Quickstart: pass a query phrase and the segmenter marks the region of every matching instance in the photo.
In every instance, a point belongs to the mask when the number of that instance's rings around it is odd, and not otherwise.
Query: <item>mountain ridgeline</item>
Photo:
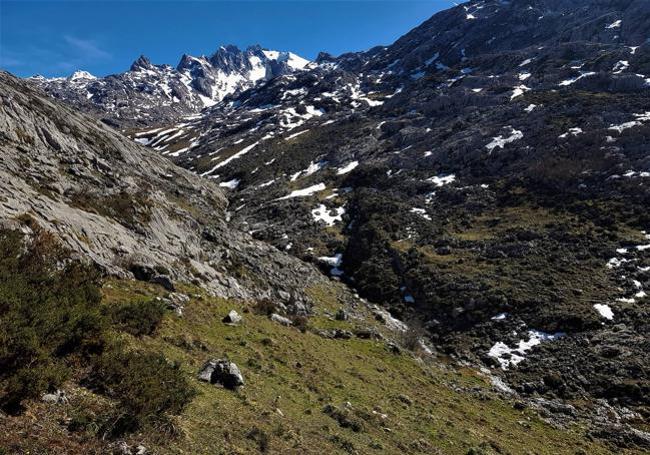
[[[212,355],[238,360],[247,384],[237,393],[200,384],[198,396],[173,416],[185,433],[168,447],[156,442],[151,424],[142,423],[144,444],[162,453],[213,453],[214,443],[222,450],[312,453],[324,446],[337,453],[639,453],[650,450],[650,295],[650,19],[650,2],[643,0],[473,0],[438,13],[390,45],[338,56],[321,53],[312,63],[288,52],[226,46],[207,58],[184,55],[176,69],[139,57],[125,73],[99,78],[80,71],[68,78],[18,80],[3,73],[1,213],[6,225],[30,238],[41,229],[54,232],[68,250],[100,267],[105,305],[123,304],[130,293],[171,301],[189,295],[183,317],[167,315],[157,332],[127,340],[138,348],[155,349],[176,362],[194,383],[196,371]],[[224,325],[220,319],[236,305],[245,323]],[[214,421],[225,418],[244,430],[225,430]],[[139,440],[132,430],[121,437],[131,445]],[[122,339],[120,325],[106,330]],[[83,381],[76,381],[71,390],[84,390]]]
[[[230,45],[218,49],[213,55],[197,57],[184,54],[176,68],[166,65],[153,65],[145,55],[137,58],[126,72],[99,78],[85,71],[78,71],[66,78],[47,78],[36,76],[29,79],[54,97],[68,102],[107,119],[111,125],[145,125],[193,114],[220,101],[226,96],[243,90],[262,80],[266,80],[304,68],[310,62],[292,53],[265,50],[258,46],[252,46],[243,51]]]

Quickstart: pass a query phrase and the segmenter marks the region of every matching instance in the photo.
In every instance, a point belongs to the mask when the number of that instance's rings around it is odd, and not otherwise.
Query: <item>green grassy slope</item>
[[[179,362],[198,390],[198,395],[177,421],[180,435],[171,441],[160,441],[151,435],[135,437],[157,453],[253,453],[259,450],[271,453],[467,453],[607,453],[607,448],[585,439],[582,428],[556,429],[543,422],[530,411],[516,411],[510,402],[491,393],[489,380],[472,369],[454,367],[441,361],[390,352],[384,341],[359,339],[339,340],[324,338],[313,332],[322,327],[348,329],[381,325],[360,305],[356,313],[363,318],[337,322],[327,315],[337,310],[337,287],[309,290],[321,303],[305,334],[293,327],[283,327],[248,309],[246,304],[209,297],[194,287],[182,290],[192,297],[182,317],[168,315],[155,336],[129,339],[134,348],[163,352],[166,357]],[[196,373],[204,361],[213,357],[227,357],[239,365],[247,384],[237,392],[196,381]],[[134,282],[116,281],[104,286],[105,303],[109,305],[130,300],[137,294],[160,294],[160,289]],[[220,319],[232,308],[244,315],[244,322],[238,326],[227,326]],[[324,412],[328,406],[336,411]]]

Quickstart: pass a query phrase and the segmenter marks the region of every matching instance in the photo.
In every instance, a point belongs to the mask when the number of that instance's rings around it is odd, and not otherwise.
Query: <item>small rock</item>
[[[354,333],[358,338],[365,339],[382,339],[383,337],[380,333],[375,330],[371,328],[366,328],[368,329],[359,329],[354,332]]]
[[[291,299],[291,294],[288,292],[281,290],[280,289],[277,293],[278,297],[282,300],[286,302],[289,302]]]
[[[413,402],[412,399],[408,396],[404,394],[400,394],[397,398],[402,402],[410,406]]]
[[[333,333],[333,338],[338,339],[349,339],[353,336],[352,332],[345,330],[339,329],[335,329]]]
[[[68,399],[64,391],[58,390],[53,393],[42,394],[42,401],[52,404],[63,404],[68,403]]]
[[[198,376],[198,379],[213,384],[220,384],[229,389],[234,389],[240,386],[244,385],[244,379],[237,365],[234,363],[226,359],[213,359],[206,362],[201,369]]]
[[[275,322],[285,326],[290,326],[294,324],[291,320],[276,313],[272,313],[270,316],[270,319]]]
[[[227,324],[238,324],[242,321],[242,317],[234,310],[231,310],[221,321]]]
[[[162,287],[171,292],[175,291],[175,287],[170,277],[166,275],[154,275],[149,281],[152,283],[161,285]]]
[[[521,401],[517,401],[513,404],[513,408],[516,410],[523,410],[527,407],[525,403]]]
[[[394,354],[400,354],[401,352],[401,350],[399,346],[395,343],[391,341],[388,341],[386,344],[387,349]]]
[[[345,321],[349,319],[349,315],[347,313],[344,309],[339,309],[335,315],[335,320],[341,321]]]
[[[114,444],[111,451],[114,455],[132,455],[133,453],[131,449],[127,443],[123,441],[121,441]]]

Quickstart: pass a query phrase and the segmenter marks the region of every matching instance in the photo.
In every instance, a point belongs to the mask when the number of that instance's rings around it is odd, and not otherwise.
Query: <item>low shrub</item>
[[[33,235],[26,237],[16,231],[0,230],[0,405],[3,410],[13,413],[20,412],[24,401],[58,387],[73,373],[77,377],[89,371],[84,384],[118,403],[103,415],[81,414],[71,424],[71,432],[96,428],[92,432],[111,436],[133,431],[148,425],[167,433],[173,426],[168,416],[179,414],[196,394],[177,364],[169,363],[161,354],[128,351],[125,346],[112,341],[111,329],[116,328],[137,336],[153,333],[160,324],[165,311],[164,304],[155,300],[132,302],[102,311],[99,273],[94,267],[74,259],[56,240],[52,235],[32,224]]]
[[[166,308],[164,302],[153,300],[131,302],[114,307],[110,309],[110,315],[114,325],[121,330],[135,336],[152,335],[161,324]]]
[[[171,364],[160,354],[141,352],[129,352],[119,347],[112,347],[95,359],[87,384],[100,393],[119,401],[120,405],[116,408],[114,417],[110,422],[110,426],[104,429],[105,434],[115,436],[137,430],[145,426],[160,428],[166,427],[169,421],[168,416],[180,414],[190,402],[196,393],[177,364]]]
[[[0,230],[0,334],[0,406],[6,411],[14,413],[20,411],[23,400],[34,397],[61,384],[69,374],[65,359],[71,355],[88,355],[101,351],[104,344],[105,319],[100,310],[99,274],[93,266],[71,259],[69,252],[62,247],[50,233],[34,227],[34,235],[27,239],[18,231]]]

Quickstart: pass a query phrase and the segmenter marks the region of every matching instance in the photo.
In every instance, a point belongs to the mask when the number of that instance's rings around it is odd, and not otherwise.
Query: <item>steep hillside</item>
[[[0,80],[3,86],[1,111],[2,135],[0,149],[3,154],[0,215],[6,219],[15,219],[14,226],[25,215],[42,227],[56,232],[68,248],[93,260],[109,273],[122,276],[129,271],[146,275],[160,269],[172,280],[198,281],[220,295],[243,297],[274,297],[300,308],[302,299],[295,296],[310,282],[326,282],[314,269],[228,227],[227,201],[216,186],[123,137],[101,123],[54,102],[6,73],[1,73]]]
[[[540,453],[607,453],[611,446],[603,441],[590,442],[585,436],[607,430],[609,423],[597,429],[579,416],[568,423],[549,415],[547,409],[561,405],[552,400],[517,401],[516,395],[488,371],[457,365],[444,356],[433,354],[419,331],[390,316],[387,312],[350,293],[346,286],[326,279],[313,268],[226,226],[223,195],[212,183],[179,168],[94,121],[40,95],[24,83],[5,73],[0,75],[2,135],[0,261],[0,443],[1,453],[160,453],[384,453],[518,453],[532,446]],[[226,376],[208,375],[215,384],[201,381],[199,374],[210,359],[220,359],[228,365]],[[633,439],[626,453],[636,453]]]
[[[650,138],[650,3],[643,0],[473,0],[438,14],[391,45],[337,57],[323,54],[303,70],[277,76],[229,96],[195,116],[125,128],[122,132],[186,168],[224,190],[229,203],[224,215],[234,227],[320,268],[322,272],[426,334],[434,354],[486,369],[504,390],[541,407],[555,424],[589,421],[595,435],[613,440],[621,447],[649,448],[650,380],[647,291],[650,287],[649,144]]]
[[[640,421],[647,420],[649,381],[646,290],[649,284],[647,244],[650,163],[645,145],[650,140],[649,27],[650,4],[642,1],[541,1],[474,1],[438,14],[390,46],[338,57],[320,56],[317,67],[301,74],[280,77],[215,105],[201,117],[178,125],[126,132],[229,190],[234,223],[256,236],[313,263],[403,319],[415,319],[428,330],[439,350],[497,369],[520,393],[570,399],[587,397],[634,408]]]

